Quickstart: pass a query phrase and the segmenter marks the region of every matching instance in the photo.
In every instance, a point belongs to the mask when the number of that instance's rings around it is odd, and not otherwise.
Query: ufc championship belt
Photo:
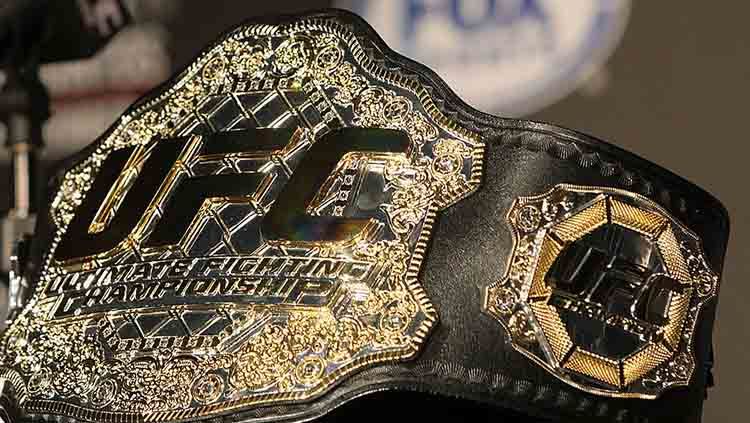
[[[356,421],[370,416],[399,422],[414,414],[422,421],[523,421],[527,419],[633,422],[697,422],[710,377],[712,328],[728,227],[727,211],[711,195],[668,171],[598,139],[552,125],[490,116],[469,108],[432,71],[389,50],[365,21],[345,12],[329,11],[248,22],[223,36],[177,76],[132,106],[101,138],[62,167],[51,182],[25,274],[34,292],[2,336],[0,367],[2,418],[15,421],[70,421],[115,423]]]

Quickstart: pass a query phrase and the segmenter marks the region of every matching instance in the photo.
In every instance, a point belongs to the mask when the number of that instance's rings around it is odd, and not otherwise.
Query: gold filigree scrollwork
[[[26,406],[38,413],[114,422],[143,420],[155,422],[215,415],[226,411],[278,402],[303,401],[324,391],[363,366],[409,359],[417,353],[438,316],[416,279],[436,212],[470,194],[481,182],[482,139],[441,114],[432,102],[429,92],[369,59],[360,40],[334,22],[314,20],[286,26],[248,25],[237,30],[206,52],[168,87],[124,115],[88,156],[66,173],[49,210],[56,230],[34,298],[4,335],[0,366],[18,391],[28,392]],[[265,242],[258,234],[261,219],[310,146],[327,133],[341,127],[389,128],[406,132],[411,143],[408,155],[364,157],[338,168],[322,188],[312,215],[357,217],[361,214],[373,221],[366,233],[352,241],[303,244]],[[156,144],[176,137],[191,137],[174,169],[133,232],[118,247],[72,264],[57,262],[51,257],[109,155],[124,148],[137,147],[111,199],[89,228],[93,234],[106,228],[114,214],[128,208],[121,201]],[[256,191],[242,198],[213,198],[204,203],[181,244],[171,248],[143,246],[174,187],[188,177],[240,173],[264,173],[265,177]],[[201,133],[233,130],[242,126],[295,129],[287,147],[266,155],[237,153],[222,157],[195,158],[207,139]],[[69,316],[57,317],[54,312],[72,291],[85,300]],[[201,301],[159,305],[164,296],[198,296]],[[248,240],[261,243],[249,254],[236,252]],[[208,239],[216,243],[204,248],[198,244]],[[230,297],[231,290],[241,290],[242,296]],[[189,273],[203,265],[198,276]]]

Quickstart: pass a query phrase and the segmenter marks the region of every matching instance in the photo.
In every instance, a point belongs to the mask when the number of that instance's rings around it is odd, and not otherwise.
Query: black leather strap
[[[701,237],[712,269],[721,270],[728,233],[728,219],[725,209],[710,195],[666,170],[606,143],[566,129],[523,121],[502,120],[479,128],[490,137],[485,162],[485,179],[480,189],[467,199],[442,213],[438,220],[421,279],[441,318],[424,351],[415,361],[367,370],[346,381],[331,393],[309,404],[291,407],[301,413],[317,414],[364,393],[388,389],[419,392],[468,399],[495,406],[500,416],[511,410],[531,418],[541,418],[556,421],[580,420],[627,422],[699,422],[707,383],[707,371],[696,371],[689,387],[670,390],[656,400],[614,399],[586,393],[562,383],[512,348],[504,332],[493,318],[479,310],[482,292],[488,283],[503,277],[512,237],[504,219],[514,198],[545,192],[560,182],[628,189],[642,194],[662,205]],[[711,335],[716,303],[713,299],[701,312],[694,344],[699,369],[711,368]],[[397,397],[380,395],[370,405],[366,396],[351,407],[387,407],[401,402]],[[439,403],[422,410],[438,416],[446,410]],[[266,416],[285,414],[291,410],[274,408]],[[415,406],[430,399],[412,396]],[[487,410],[477,405],[478,422]]]
[[[506,217],[516,199],[545,193],[560,183],[620,189],[640,195],[656,203],[701,239],[709,267],[720,275],[728,237],[729,219],[723,206],[711,195],[674,174],[639,157],[590,136],[548,124],[493,117],[468,108],[432,71],[390,51],[368,25],[357,17],[340,11],[327,11],[306,16],[340,21],[359,37],[369,38],[376,48],[370,51],[385,68],[396,70],[413,83],[427,87],[441,111],[470,131],[480,134],[486,144],[483,180],[477,191],[438,215],[419,278],[440,319],[417,358],[396,364],[374,366],[348,377],[329,391],[309,401],[252,408],[215,418],[211,421],[231,422],[255,419],[262,421],[324,421],[359,416],[369,408],[381,411],[412,405],[422,418],[443,421],[448,407],[460,415],[496,421],[499,414],[514,422],[521,416],[559,421],[674,422],[699,422],[706,388],[710,384],[711,340],[717,297],[702,306],[693,341],[697,369],[688,387],[670,389],[656,399],[618,399],[586,392],[564,383],[513,348],[506,332],[496,319],[482,310],[484,290],[504,276],[514,241]],[[35,243],[37,267],[53,236],[48,223],[41,219]],[[265,20],[269,24],[287,23],[301,17],[285,17]],[[65,166],[50,186],[57,188],[69,167]],[[93,153],[91,148],[70,163]],[[422,395],[400,393],[411,390]],[[330,411],[341,406],[341,410],[329,415]],[[379,394],[383,391],[395,391],[395,394]],[[452,398],[450,404],[441,398]]]

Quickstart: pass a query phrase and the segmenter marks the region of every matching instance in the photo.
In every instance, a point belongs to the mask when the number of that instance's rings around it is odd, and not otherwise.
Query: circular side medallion
[[[587,391],[615,396],[653,398],[669,387],[687,384],[694,369],[691,342],[698,312],[704,301],[715,293],[717,278],[707,265],[698,238],[655,203],[641,196],[620,190],[561,185],[541,196],[519,198],[507,215],[515,237],[515,246],[506,278],[488,288],[484,308],[506,327],[515,348],[546,368],[561,379]]]

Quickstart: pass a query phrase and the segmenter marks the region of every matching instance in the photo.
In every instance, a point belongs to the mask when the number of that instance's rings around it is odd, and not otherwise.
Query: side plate
[[[601,187],[586,187],[561,184],[545,194],[517,199],[507,215],[515,243],[505,278],[487,288],[484,309],[506,328],[512,340],[513,347],[564,381],[585,391],[613,397],[655,398],[669,387],[687,385],[695,369],[692,342],[700,307],[716,293],[718,278],[706,262],[699,238],[653,201],[628,191]]]

